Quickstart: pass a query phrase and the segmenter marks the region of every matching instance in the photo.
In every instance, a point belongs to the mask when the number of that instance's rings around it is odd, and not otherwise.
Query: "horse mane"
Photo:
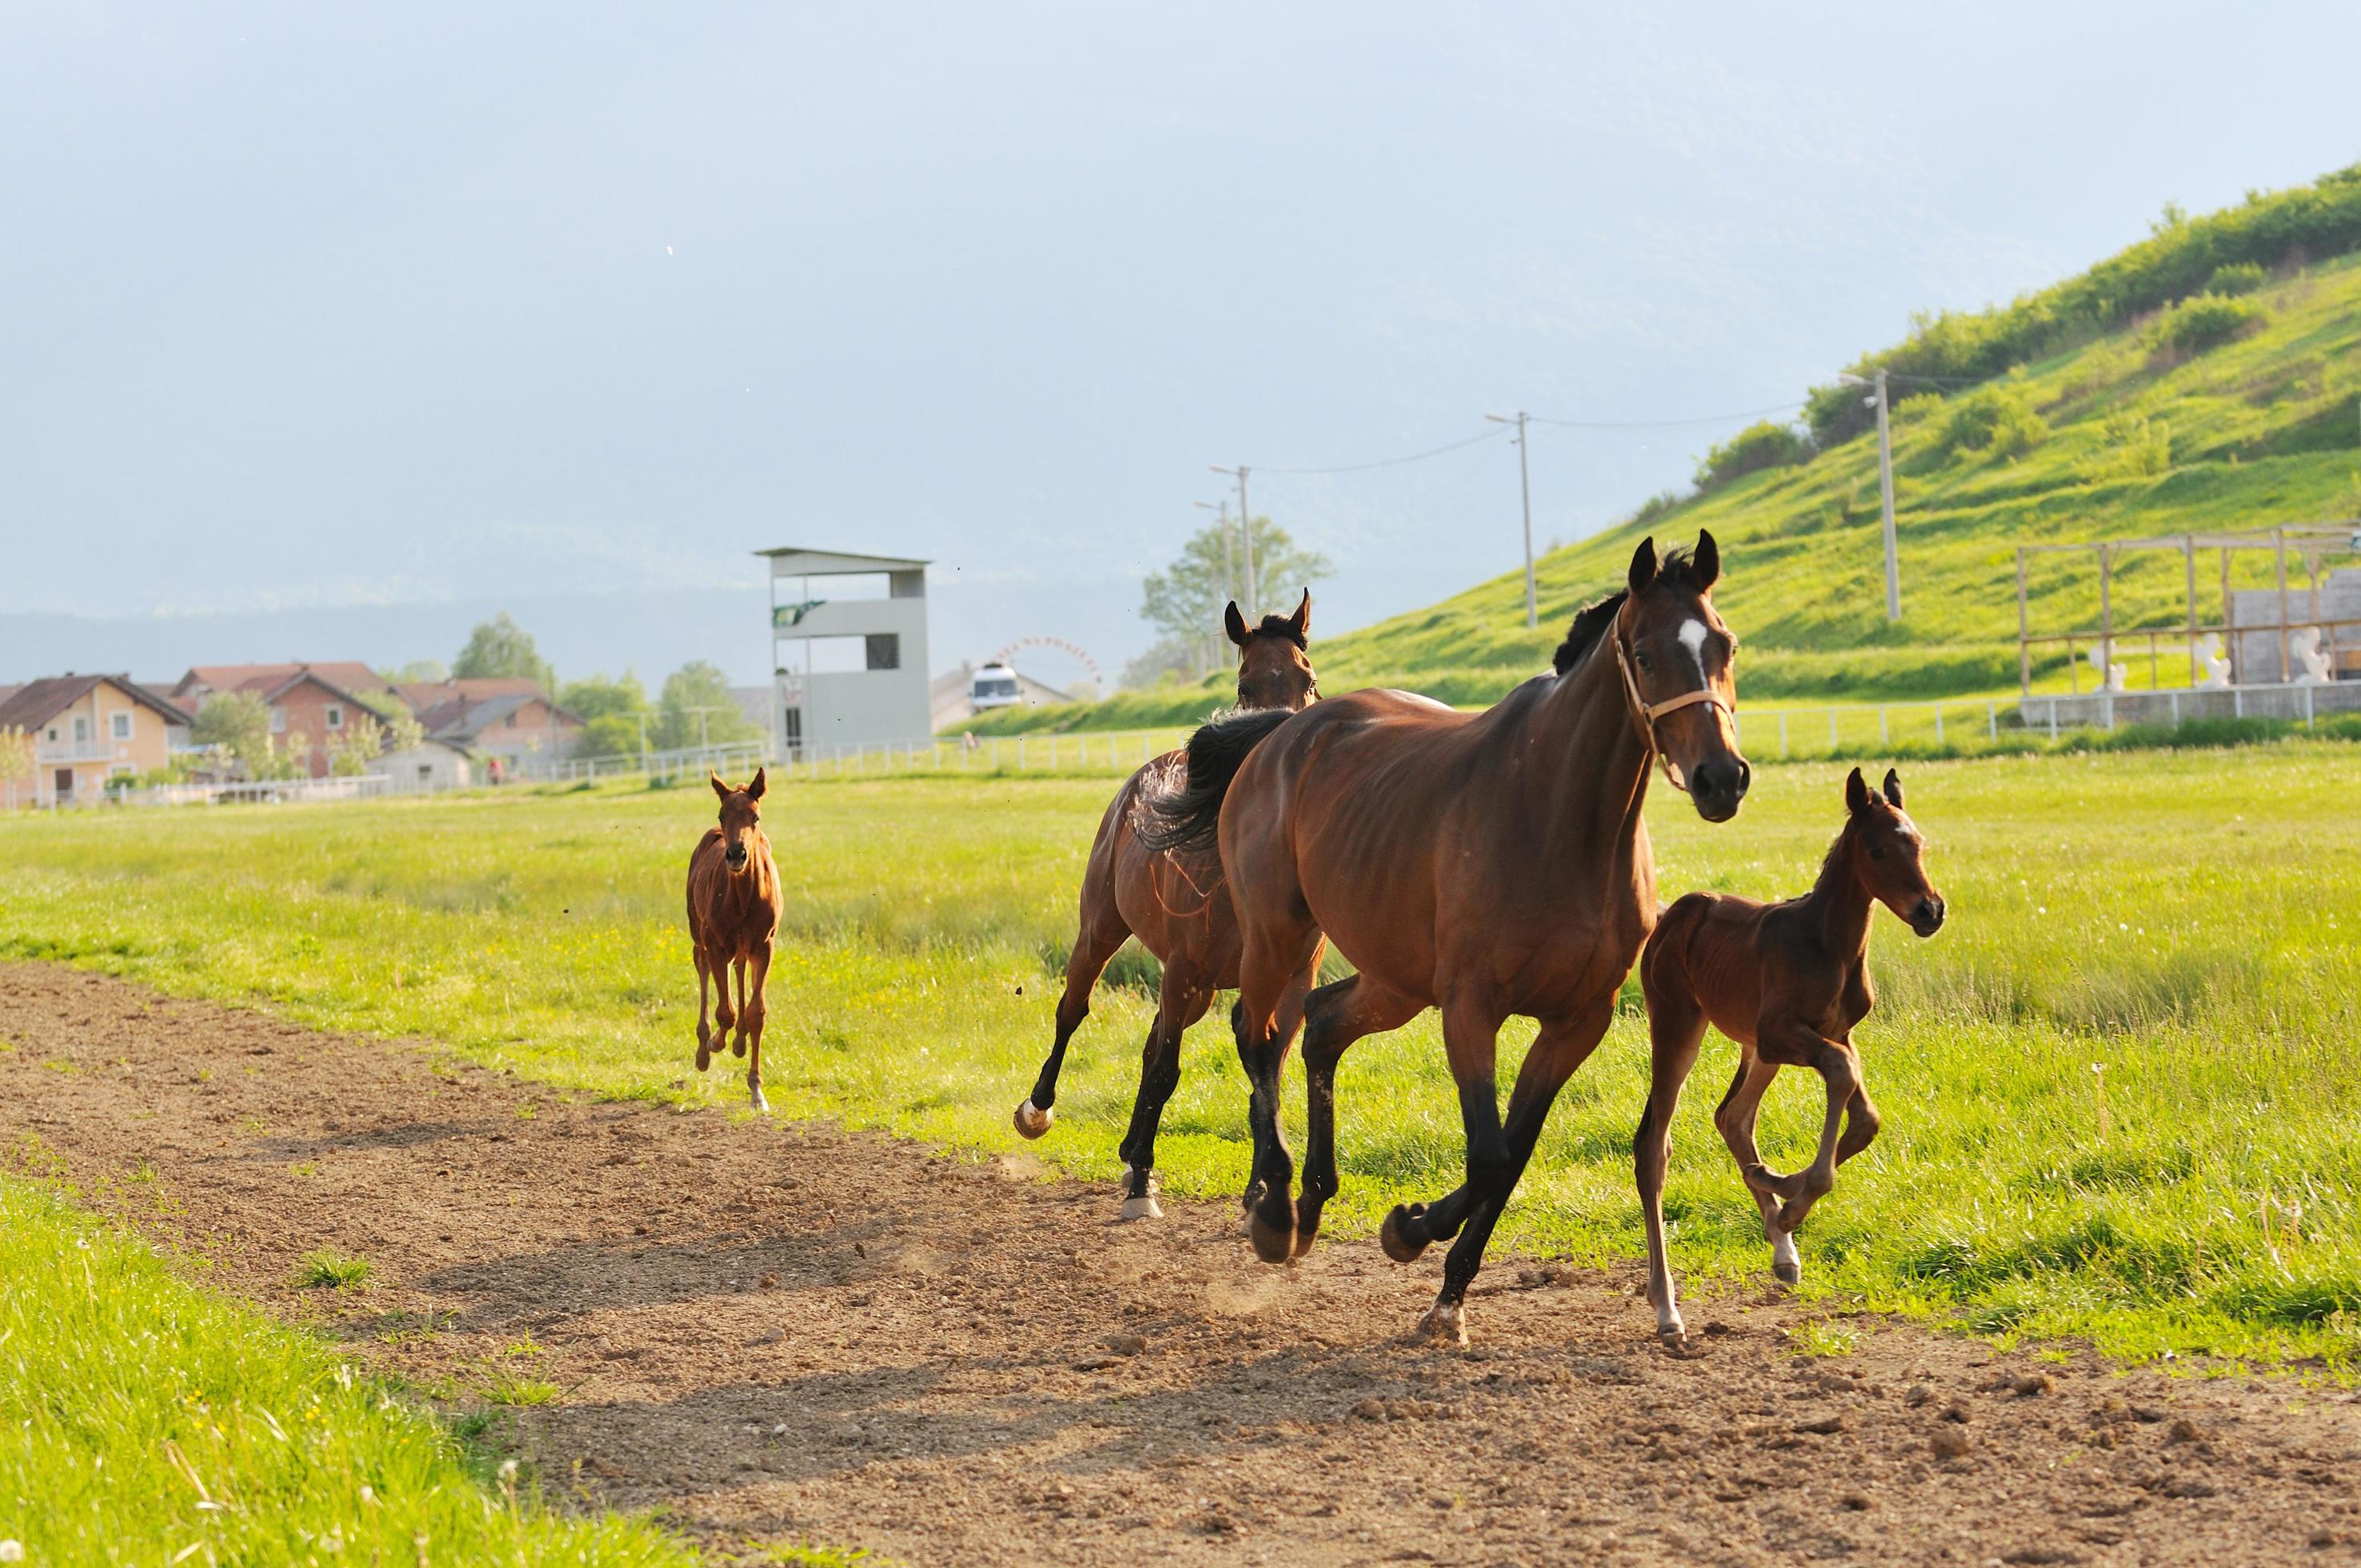
[[[1562,676],[1579,665],[1599,642],[1606,630],[1628,597],[1628,590],[1619,590],[1578,610],[1565,640],[1556,650],[1553,658],[1554,669]]]
[[[1134,829],[1140,842],[1152,850],[1165,851],[1203,847],[1214,840],[1225,791],[1252,748],[1296,715],[1292,709],[1236,710],[1212,719],[1193,733],[1187,746],[1186,786],[1175,792],[1146,795]]]
[[[1552,656],[1554,668],[1561,676],[1576,667],[1596,648],[1609,624],[1630,595],[1628,589],[1620,589],[1578,610],[1565,638]],[[1653,580],[1672,586],[1697,587],[1693,557],[1687,547],[1674,547],[1662,554]]]
[[[1279,638],[1290,642],[1301,651],[1308,652],[1308,643],[1305,636],[1299,631],[1291,617],[1272,613],[1264,615],[1259,624],[1247,634],[1251,637],[1260,636]]]

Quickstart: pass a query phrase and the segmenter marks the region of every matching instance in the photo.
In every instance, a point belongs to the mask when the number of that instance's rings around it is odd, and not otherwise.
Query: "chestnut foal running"
[[[1259,1257],[1276,1263],[1313,1245],[1323,1204],[1337,1190],[1334,1084],[1339,1058],[1354,1041],[1439,1006],[1466,1135],[1466,1181],[1437,1202],[1393,1209],[1380,1235],[1389,1257],[1408,1263],[1432,1243],[1455,1238],[1424,1331],[1464,1344],[1463,1299],[1560,1088],[1597,1046],[1656,915],[1653,857],[1642,815],[1652,769],[1659,762],[1708,822],[1735,816],[1751,777],[1731,729],[1733,638],[1709,602],[1719,557],[1708,532],[1692,556],[1639,544],[1625,588],[1578,614],[1549,674],[1528,681],[1484,714],[1465,714],[1407,692],[1371,690],[1325,699],[1296,716],[1247,715],[1212,723],[1191,738],[1188,790],[1159,804],[1153,839],[1180,845],[1216,833],[1244,946],[1235,1027],[1250,1085],[1254,1165],[1247,1198],[1249,1236]],[[1279,1068],[1301,1027],[1311,1115],[1301,1202],[1290,1201],[1294,1169],[1279,1122]],[[1502,1117],[1494,1075],[1497,1031],[1512,1014],[1541,1022]],[[1312,990],[1324,932],[1359,972]]]
[[[751,1057],[746,1080],[752,1109],[768,1111],[761,1078],[761,1041],[766,1011],[765,988],[777,928],[784,913],[784,899],[769,841],[760,826],[760,803],[765,791],[766,771],[759,768],[746,788],[737,791],[709,773],[710,784],[719,801],[718,826],[708,828],[693,852],[686,879],[687,918],[699,982],[697,1069],[707,1070],[715,1047],[736,1025],[732,1053]],[[719,986],[718,1038],[707,1019],[708,977]],[[733,970],[739,991],[733,1011],[731,990]]]
[[[1089,1012],[1090,992],[1125,939],[1135,935],[1163,963],[1159,1009],[1144,1045],[1141,1075],[1130,1124],[1120,1151],[1126,1166],[1121,1219],[1161,1218],[1153,1179],[1154,1146],[1162,1111],[1179,1080],[1179,1051],[1184,1031],[1204,1014],[1216,990],[1236,986],[1239,941],[1217,854],[1210,848],[1165,853],[1144,846],[1134,828],[1143,795],[1177,767],[1183,753],[1174,751],[1142,766],[1122,786],[1103,817],[1082,884],[1080,926],[1057,1011],[1055,1041],[1029,1095],[1013,1114],[1016,1130],[1029,1140],[1046,1135],[1052,1123],[1055,1093],[1069,1040]],[[1225,631],[1240,651],[1236,702],[1240,710],[1298,711],[1318,695],[1308,652],[1309,590],[1292,616],[1268,615],[1250,630],[1234,601],[1224,612]]]
[[[1662,1335],[1676,1339],[1684,1331],[1665,1254],[1661,1193],[1670,1146],[1670,1120],[1708,1022],[1741,1045],[1741,1063],[1714,1118],[1759,1206],[1777,1278],[1791,1285],[1801,1277],[1794,1231],[1833,1182],[1835,1166],[1869,1146],[1880,1127],[1850,1035],[1874,1004],[1865,960],[1872,906],[1882,902],[1923,939],[1943,925],[1947,905],[1924,872],[1924,838],[1905,813],[1897,774],[1888,770],[1881,796],[1872,794],[1856,767],[1844,786],[1849,816],[1810,894],[1776,904],[1703,892],[1686,894],[1661,916],[1641,963],[1653,1042],[1651,1093],[1635,1137],[1635,1167],[1649,1248],[1649,1294]],[[1816,1158],[1803,1172],[1782,1176],[1763,1167],[1754,1138],[1757,1108],[1771,1080],[1785,1064],[1813,1069],[1826,1082],[1827,1108]]]

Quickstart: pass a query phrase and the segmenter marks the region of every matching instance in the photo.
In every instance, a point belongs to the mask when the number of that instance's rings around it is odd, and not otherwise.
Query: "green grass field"
[[[2294,740],[2242,749],[2013,757],[1909,764],[1905,777],[1955,918],[1928,944],[1881,916],[1873,956],[1884,999],[1859,1036],[1887,1132],[1847,1169],[1803,1236],[1808,1287],[1885,1308],[1947,1314],[1989,1333],[2087,1334],[2113,1352],[2324,1357],[2343,1368],[2361,1348],[2361,754],[2347,745]],[[0,825],[0,954],[84,962],[181,992],[258,1004],[321,1026],[435,1038],[472,1059],[602,1093],[737,1105],[735,1075],[690,1071],[694,990],[678,908],[685,854],[712,809],[704,791],[605,791],[321,808],[72,814]],[[1018,1147],[1005,1120],[1045,1049],[1075,890],[1107,779],[911,779],[782,786],[771,807],[790,913],[774,979],[766,1079],[782,1116],[835,1116],[981,1152]],[[1566,1092],[1497,1245],[1609,1258],[1640,1251],[1628,1149],[1643,1088],[1644,1020],[1630,1014]],[[1431,1198],[1457,1179],[1459,1125],[1432,1018],[1356,1047],[1340,1075],[1341,1245],[1400,1198]],[[1766,765],[1738,823],[1709,828],[1675,801],[1651,807],[1664,893],[1708,886],[1780,895],[1806,884],[1838,822],[1838,768]],[[1152,1003],[1147,964],[1124,959],[1072,1052],[1055,1134],[1026,1152],[1107,1179]],[[1734,1051],[1710,1044],[1679,1121],[1669,1200],[1679,1266],[1692,1277],[1755,1277],[1767,1252],[1707,1115]],[[1224,1027],[1192,1031],[1159,1155],[1170,1190],[1220,1196],[1244,1182],[1242,1081]],[[1782,1082],[1765,1121],[1773,1162],[1799,1160],[1817,1121],[1811,1085]],[[1504,1080],[1530,1028],[1512,1025]]]

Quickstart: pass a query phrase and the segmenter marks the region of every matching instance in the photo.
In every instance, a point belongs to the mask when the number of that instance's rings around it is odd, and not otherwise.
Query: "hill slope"
[[[1683,543],[1710,527],[1724,551],[1720,608],[1745,641],[1741,688],[1749,699],[1935,696],[2012,689],[2015,684],[2015,544],[2251,530],[2361,515],[2361,255],[2306,265],[2304,245],[2288,238],[2286,213],[2306,219],[2314,243],[2338,242],[2361,221],[2361,171],[2349,170],[2312,186],[2169,228],[2080,278],[1981,315],[1922,319],[1909,341],[1860,364],[1978,364],[1999,339],[2046,355],[1995,376],[1896,378],[1893,423],[1904,620],[1884,620],[1875,433],[1829,414],[1828,389],[1813,394],[1823,445],[1795,442],[1803,461],[1761,469],[1551,554],[1538,562],[1542,627],[1523,628],[1521,573],[1496,577],[1440,603],[1315,645],[1323,688],[1399,685],[1463,705],[1484,705],[1544,665],[1576,608],[1617,585],[1638,538]],[[2134,258],[2153,272],[2190,273],[2155,261],[2176,246],[2207,258],[2287,251],[2193,273],[2206,285],[2103,327],[2048,302],[2088,297],[2091,279],[2115,276]],[[1006,729],[1187,721],[1220,696],[1217,680],[1202,687],[1123,694],[1093,709],[995,716]],[[2113,592],[2119,628],[2173,627],[2181,616],[2181,562],[2160,553],[2118,562]],[[2031,585],[2036,630],[2095,622],[2095,567],[2066,557],[2039,560]],[[2265,585],[2268,557],[2244,562],[2238,586]],[[2218,576],[2200,575],[2201,614],[2213,618]]]

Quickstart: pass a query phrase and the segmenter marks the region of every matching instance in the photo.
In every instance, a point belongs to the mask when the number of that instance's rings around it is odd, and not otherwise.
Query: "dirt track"
[[[1115,1226],[1113,1191],[1039,1179],[1021,1157],[976,1164],[873,1136],[567,1098],[399,1046],[325,1036],[45,965],[0,965],[0,1142],[24,1158],[27,1134],[96,1201],[160,1239],[217,1261],[208,1279],[346,1335],[370,1358],[417,1378],[478,1387],[494,1365],[563,1387],[555,1402],[520,1413],[517,1433],[553,1490],[656,1508],[716,1548],[778,1539],[866,1545],[908,1563],[1797,1562],[1833,1559],[1987,1563],[2336,1562],[2361,1556],[2361,1402],[2280,1379],[2171,1380],[2079,1356],[2062,1366],[1865,1317],[1851,1355],[1798,1358],[1781,1334],[1804,1315],[1769,1294],[1693,1302],[1707,1355],[1678,1361],[1657,1348],[1635,1276],[1498,1262],[1471,1298],[1472,1352],[1450,1352],[1401,1339],[1433,1294],[1436,1263],[1395,1268],[1367,1241],[1334,1245],[1281,1271],[1250,1262],[1227,1206],[1168,1202],[1161,1224]],[[374,1287],[357,1297],[291,1287],[300,1255],[329,1245],[372,1260]]]

